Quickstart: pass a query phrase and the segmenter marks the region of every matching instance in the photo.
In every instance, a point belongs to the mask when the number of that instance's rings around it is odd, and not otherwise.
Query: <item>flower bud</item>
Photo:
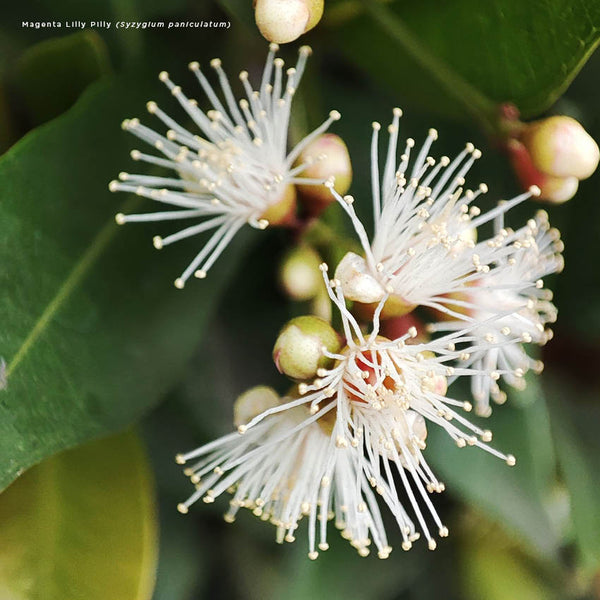
[[[260,216],[260,221],[266,222],[266,225],[289,225],[294,222],[296,209],[296,190],[294,186],[290,184],[285,187],[280,199],[275,202]]]
[[[330,323],[332,317],[332,305],[327,290],[323,284],[321,291],[310,301],[310,313],[323,319]]]
[[[427,437],[427,431],[426,422],[423,416],[416,412],[412,410],[407,410],[405,414],[406,419],[409,432],[419,440],[424,443]]]
[[[341,346],[339,336],[328,322],[314,316],[302,316],[293,319],[284,326],[279,335],[273,350],[273,359],[278,370],[282,373],[295,380],[307,380],[315,377],[319,368],[328,368],[332,363],[331,359],[324,355],[323,350],[324,348],[333,353],[339,352]]]
[[[595,141],[585,130],[577,120],[567,116],[554,116],[525,125],[520,137],[531,156],[533,164],[538,170],[547,175],[560,178],[575,177],[580,180],[588,177],[596,170],[600,157],[600,151]]]
[[[546,200],[553,203],[562,203],[572,198],[575,194],[578,188],[579,180],[575,177],[556,177],[548,175],[538,170],[534,164],[531,156],[524,144],[515,139],[511,139],[507,144],[510,159],[514,169],[522,185],[526,189],[534,185],[540,189],[539,200]]]
[[[236,428],[246,424],[261,413],[280,404],[280,399],[278,394],[271,387],[265,386],[256,386],[241,394],[234,403],[234,424]]]
[[[287,43],[294,40],[314,27],[321,19],[324,7],[324,0],[255,0],[255,17],[256,23],[261,33],[268,41],[278,43]]]
[[[445,396],[448,388],[447,378],[443,375],[439,374],[428,374],[422,378],[421,382],[423,389],[434,393],[441,396]],[[435,359],[436,357],[435,353],[426,349],[420,353],[422,359],[429,360]]]
[[[335,134],[327,133],[318,137],[303,150],[297,161],[297,165],[308,164],[301,174],[305,177],[324,180],[335,178],[333,187],[340,195],[344,195],[349,189],[352,179],[352,167],[347,146],[341,138]],[[335,200],[330,189],[322,185],[298,185],[298,189],[302,195],[303,202],[310,209],[322,209]]]
[[[417,334],[414,338],[410,338],[406,340],[406,344],[415,344],[428,342],[430,337],[426,330],[426,326],[420,318],[413,312],[390,318],[382,321],[381,326],[381,334],[385,337],[391,339],[396,339],[405,335],[412,326],[416,330]]]
[[[345,298],[355,302],[355,309],[361,318],[371,319],[379,303],[387,294],[381,283],[370,273],[364,258],[352,252],[348,252],[336,267],[335,277],[341,284]],[[401,316],[411,312],[416,306],[410,304],[398,295],[391,293],[386,301],[380,316],[384,319]]]
[[[401,464],[406,468],[410,468],[410,462],[404,454],[404,447],[416,458],[420,449],[426,448],[426,441],[428,432],[425,418],[420,414],[413,410],[408,409],[404,413],[404,423],[398,422],[395,428],[397,437],[396,440],[396,449],[398,453]]]
[[[547,176],[541,187],[540,186],[541,193],[540,197],[553,203],[558,204],[562,203],[572,198],[578,190],[579,180],[575,177],[556,178]]]
[[[298,301],[306,301],[315,298],[324,287],[322,275],[319,267],[322,262],[322,260],[318,253],[312,248],[306,245],[300,245],[287,253],[281,265],[280,272],[280,280],[282,288],[291,299]]]
[[[382,300],[385,295],[385,291],[381,284],[370,273],[364,258],[352,252],[348,252],[340,262],[337,267],[335,273],[335,278],[340,281],[344,294],[347,299],[365,304],[376,303]]]

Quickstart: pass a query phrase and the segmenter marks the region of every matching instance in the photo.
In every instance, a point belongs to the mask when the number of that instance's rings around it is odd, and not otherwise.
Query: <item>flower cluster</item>
[[[557,311],[541,278],[562,269],[562,242],[543,211],[516,230],[505,226],[504,215],[513,207],[540,193],[536,186],[484,213],[474,204],[488,190],[484,184],[467,190],[465,176],[482,153],[469,143],[453,160],[429,156],[438,134],[432,128],[418,152],[411,138],[398,158],[400,109],[394,109],[382,173],[379,157],[379,123],[373,123],[371,170],[374,233],[370,237],[355,210],[354,197],[341,195],[339,185],[320,168],[318,177],[303,176],[319,155],[303,154],[339,115],[334,111],[323,125],[287,153],[287,134],[291,101],[309,51],[302,47],[296,68],[287,70],[287,82],[283,83],[283,64],[272,45],[259,90],[251,89],[245,71],[240,76],[248,97],[237,104],[219,60],[211,63],[218,74],[224,105],[195,62],[190,65],[213,107],[205,114],[164,73],[160,76],[201,131],[203,137],[191,134],[152,103],[148,107],[169,129],[164,137],[130,119],[124,127],[156,147],[166,158],[132,152],[133,158],[174,170],[177,178],[122,174],[110,189],[128,191],[174,206],[177,210],[139,215],[117,215],[118,222],[197,218],[201,222],[155,242],[157,247],[212,229],[216,230],[175,284],[180,288],[193,273],[202,278],[238,230],[246,223],[259,228],[284,223],[293,211],[296,185],[320,185],[349,215],[363,251],[347,253],[337,264],[332,280],[326,263],[321,264],[321,278],[340,329],[312,315],[293,319],[281,332],[272,354],[277,368],[295,382],[284,398],[269,388],[257,387],[237,399],[234,422],[238,430],[177,458],[196,489],[178,508],[184,514],[195,501],[212,502],[226,492],[232,495],[225,519],[232,522],[242,506],[276,527],[278,542],[293,541],[301,520],[306,517],[310,559],[328,548],[328,523],[330,519],[363,557],[375,546],[379,557],[386,558],[391,550],[380,508],[387,507],[397,524],[405,551],[422,535],[432,551],[448,532],[430,497],[446,488],[427,463],[426,448],[429,428],[441,428],[458,447],[474,446],[514,466],[516,458],[491,446],[492,433],[465,418],[474,406],[448,389],[458,378],[470,381],[476,414],[489,417],[492,400],[501,404],[507,397],[500,384],[521,388],[527,371],[539,372],[543,364],[528,354],[527,346],[548,342]],[[386,337],[385,322],[410,316],[401,332]],[[294,257],[294,269],[318,262],[313,253]],[[311,289],[298,292],[298,298],[313,297],[313,276],[302,272]],[[429,323],[417,336],[415,313]],[[345,160],[332,160],[335,168],[349,174]],[[492,232],[482,239],[482,225]]]
[[[504,227],[503,216],[509,209],[540,192],[535,187],[483,214],[473,201],[488,190],[482,183],[476,191],[464,189],[465,175],[482,153],[469,143],[453,161],[443,156],[437,163],[428,153],[438,133],[432,129],[413,163],[409,160],[415,140],[408,139],[398,165],[396,161],[400,110],[395,108],[383,176],[379,179],[378,141],[379,123],[373,123],[372,166],[374,233],[371,242],[355,211],[352,196],[341,197],[332,187],[331,191],[350,217],[363,248],[364,256],[348,253],[337,267],[335,277],[341,282],[347,299],[367,306],[379,302],[388,294],[384,309],[390,317],[405,314],[418,306],[426,307],[438,317],[438,322],[428,325],[429,332],[459,330],[469,326],[484,348],[488,341],[497,346],[488,352],[475,347],[466,360],[520,388],[523,375],[531,368],[541,370],[541,364],[529,357],[517,339],[524,343],[544,344],[552,334],[544,326],[556,318],[551,292],[543,288],[542,277],[562,270],[562,244],[558,230],[549,227],[546,213],[541,211],[522,228],[515,231]],[[489,396],[501,403],[505,396],[496,383],[475,376],[472,387],[479,415],[489,415]],[[495,231],[491,238],[478,241],[478,227],[492,221]]]
[[[410,343],[417,333],[413,328],[398,339],[390,340],[378,335],[382,301],[375,313],[367,336],[346,306],[341,285],[327,279],[327,266],[322,265],[328,291],[341,316],[346,344],[340,352],[332,353],[324,347],[322,353],[334,362],[332,368],[319,368],[313,381],[300,383],[292,396],[245,411],[248,419],[233,433],[177,458],[180,463],[201,459],[185,469],[198,489],[179,509],[184,513],[199,497],[210,503],[227,489],[234,495],[226,519],[232,520],[239,507],[245,507],[277,526],[279,540],[292,541],[300,519],[308,517],[309,557],[316,558],[318,549],[327,550],[327,522],[330,518],[361,555],[367,555],[372,542],[383,559],[391,552],[376,497],[380,496],[398,523],[406,551],[423,533],[431,550],[436,547],[435,533],[443,538],[448,533],[428,495],[444,490],[444,484],[438,480],[424,458],[428,426],[440,426],[459,447],[476,446],[514,465],[516,459],[490,447],[491,433],[469,422],[461,413],[471,411],[471,404],[447,395],[447,377],[491,375],[480,368],[461,366],[462,351],[456,347],[471,348],[478,340],[468,330],[455,332],[426,343]],[[497,345],[487,342],[488,351]]]

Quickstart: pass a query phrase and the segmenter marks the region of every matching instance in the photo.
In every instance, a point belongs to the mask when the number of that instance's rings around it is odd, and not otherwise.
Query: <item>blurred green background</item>
[[[303,309],[288,302],[277,286],[278,261],[291,242],[283,231],[243,232],[206,280],[176,292],[170,283],[198,244],[193,239],[157,255],[149,243],[157,228],[143,225],[116,230],[112,215],[138,201],[108,193],[107,185],[120,171],[136,169],[127,152],[138,144],[119,128],[122,118],[145,115],[145,101],[154,100],[177,119],[182,113],[156,76],[164,68],[189,95],[204,101],[186,64],[219,56],[233,81],[241,68],[258,77],[268,48],[254,25],[250,0],[44,1],[4,4],[0,11],[0,354],[8,363],[8,388],[0,392],[0,489],[30,468],[0,496],[0,600],[40,599],[185,600],[212,598],[268,599],[511,600],[600,598],[600,265],[600,173],[583,182],[576,197],[566,205],[546,207],[565,242],[566,271],[550,282],[560,312],[554,339],[542,351],[546,371],[492,415],[485,425],[494,431],[495,446],[518,456],[514,469],[474,450],[457,451],[448,439],[431,432],[426,457],[446,482],[447,492],[437,502],[451,535],[431,553],[421,544],[404,554],[390,519],[392,553],[388,561],[360,557],[332,530],[330,551],[309,562],[302,534],[293,545],[276,546],[273,528],[244,513],[232,527],[221,519],[225,501],[195,506],[185,518],[174,507],[191,492],[172,456],[230,431],[233,400],[244,390],[261,382],[285,389],[269,357],[280,325]],[[592,54],[600,38],[600,1],[433,0],[382,2],[331,0],[318,27],[280,52],[291,63],[303,42],[315,50],[295,101],[292,138],[301,138],[335,107],[344,117],[331,129],[348,143],[354,167],[353,195],[364,218],[368,219],[370,121],[389,122],[394,105],[404,108],[401,134],[423,140],[430,126],[441,132],[433,155],[456,154],[469,139],[485,152],[468,179],[472,186],[484,180],[491,189],[482,207],[519,192],[517,181],[494,136],[498,103],[513,101],[528,119],[556,113],[575,116],[596,140],[600,140],[600,56]],[[229,29],[115,29],[118,21],[212,21],[230,22]],[[67,21],[111,21],[111,29],[66,29]],[[518,225],[540,207],[529,201],[508,219]],[[324,216],[342,235],[347,225],[334,206]],[[23,28],[23,21],[62,21],[63,28]]]

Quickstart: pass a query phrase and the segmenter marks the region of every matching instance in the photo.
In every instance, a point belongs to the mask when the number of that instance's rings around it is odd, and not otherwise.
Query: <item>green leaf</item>
[[[157,551],[157,527],[153,482],[144,450],[136,434],[128,432],[71,450],[51,458],[32,469],[5,491],[0,498],[0,596],[5,600],[63,600],[67,598],[91,600],[148,600],[152,594]]]
[[[110,62],[107,49],[101,37],[92,29],[71,35],[47,40],[39,43],[28,49],[17,63],[14,79],[20,92],[22,103],[33,125],[38,125],[57,116],[72,106],[88,85],[110,72]]]
[[[431,431],[431,439],[428,443],[427,458],[435,469],[439,470],[449,492],[460,495],[465,501],[484,512],[490,519],[500,524],[540,556],[551,559],[555,557],[558,546],[558,537],[545,505],[545,498],[550,488],[554,471],[554,456],[546,405],[540,389],[532,379],[524,392],[511,394],[516,397],[525,394],[529,396],[529,402],[518,408],[510,397],[506,406],[496,408],[490,419],[477,421],[482,428],[490,428],[495,436],[490,445],[506,453],[515,454],[517,465],[509,468],[504,462],[477,448],[458,449],[445,433]]]
[[[553,380],[549,387],[550,405],[553,417],[552,428],[556,443],[558,460],[570,496],[571,516],[581,568],[589,577],[600,571],[600,513],[598,509],[598,492],[600,488],[600,442],[598,438],[598,423],[600,423],[600,407],[598,403],[598,393],[582,391],[581,386],[572,382],[569,387],[564,381]]]
[[[290,573],[285,579],[285,584],[275,597],[284,597],[288,600],[302,600],[310,598],[343,598],[347,600],[372,600],[384,598],[392,598],[413,584],[419,572],[418,563],[418,553],[411,557],[407,555],[395,556],[395,553],[387,561],[373,560],[365,561],[361,559],[345,540],[341,540],[334,530],[331,534],[332,548],[319,556],[318,560],[314,562],[306,559],[306,548],[302,546],[304,539],[296,543],[296,552],[290,555],[282,567]],[[361,578],[347,577],[348,571],[352,566],[361,573]],[[401,560],[403,569],[397,568]],[[402,552],[398,547],[395,552]]]
[[[148,96],[143,85],[128,76],[104,86],[96,85],[67,113],[28,135],[0,160],[0,220],[3,226],[0,241],[0,287],[11,292],[0,297],[0,353],[7,361],[8,388],[0,393],[0,489],[29,466],[60,450],[120,429],[154,405],[180,376],[203,333],[203,327],[248,238],[243,233],[214,268],[206,282],[193,281],[184,291],[175,290],[172,282],[198,250],[198,237],[158,253],[152,248],[151,235],[168,231],[155,226],[133,225],[120,228],[113,222],[116,211],[128,212],[135,207],[151,210],[140,197],[110,194],[106,183],[132,164],[127,154],[135,142],[118,128],[123,117],[140,113]]]
[[[295,543],[277,546],[272,539],[274,532],[269,524],[257,522],[257,527],[271,528],[271,538],[259,544],[253,527],[245,527],[243,521],[251,522],[252,515],[245,515],[235,526],[221,534],[221,539],[226,543],[225,552],[233,572],[238,580],[237,587],[244,592],[242,597],[252,600],[283,598],[287,600],[302,600],[313,599],[376,600],[398,598],[402,592],[418,585],[418,578],[422,573],[421,565],[427,551],[415,549],[407,554],[396,548],[388,560],[381,560],[371,556],[366,559],[359,556],[346,540],[332,527],[328,536],[329,550],[320,553],[316,562],[307,558],[306,530],[304,524],[300,525]]]
[[[343,23],[335,33],[335,38],[347,55],[398,97],[398,102],[405,98],[448,115],[471,114],[485,123],[493,120],[494,103],[514,102],[525,116],[535,116],[552,105],[568,86],[600,41],[600,2],[596,0],[532,0],[527,2],[462,0],[444,3],[433,0],[410,2],[398,1],[384,3],[363,1],[358,5],[371,17],[366,19],[363,10],[354,10],[354,17],[346,21],[348,10],[343,11]]]
[[[17,136],[14,125],[5,87],[0,84],[0,154],[4,152],[13,142]]]
[[[459,571],[462,581],[463,593],[460,597],[466,600],[505,600],[509,597],[521,600],[551,600],[564,596],[551,586],[559,573],[543,572],[544,565],[536,564],[496,527],[490,526],[489,522],[481,519],[473,523],[468,536],[461,545],[459,553]],[[506,590],[510,590],[509,596]]]

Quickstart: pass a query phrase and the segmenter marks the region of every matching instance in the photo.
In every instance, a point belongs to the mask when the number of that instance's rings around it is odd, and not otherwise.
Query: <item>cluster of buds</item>
[[[597,144],[578,121],[568,116],[553,116],[524,124],[514,117],[514,111],[509,110],[507,123],[510,136],[505,143],[514,169],[524,188],[535,184],[541,191],[540,198],[549,202],[559,204],[571,199],[577,191],[580,181],[591,176],[597,168],[600,157],[600,152]]]

